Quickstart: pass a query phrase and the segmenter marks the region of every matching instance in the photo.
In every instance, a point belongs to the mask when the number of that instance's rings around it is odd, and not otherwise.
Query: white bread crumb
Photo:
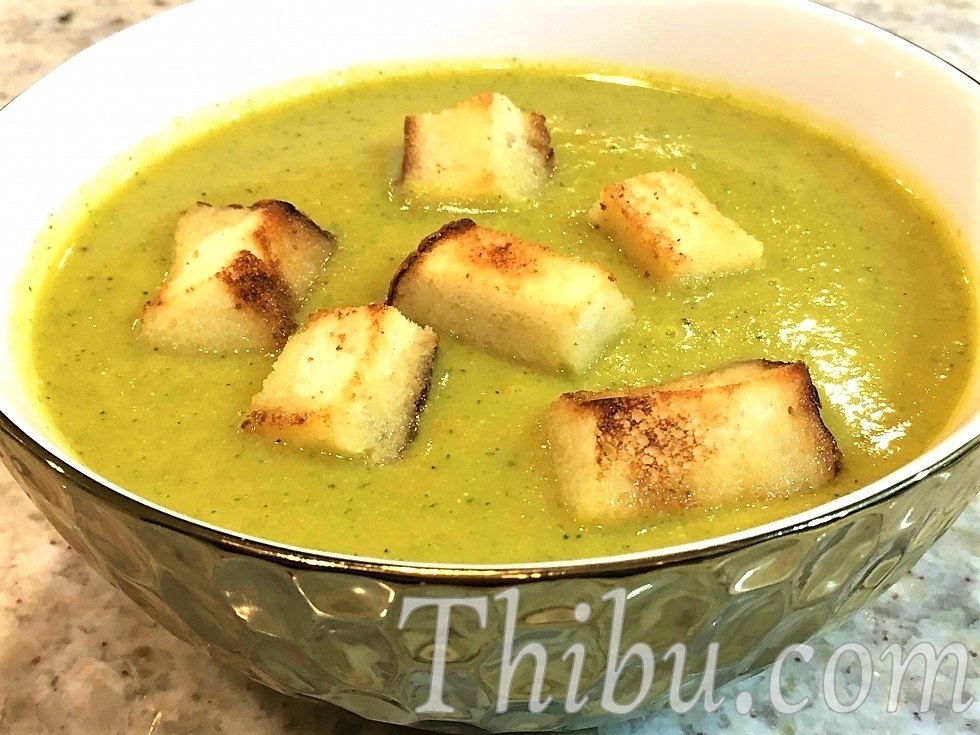
[[[620,293],[613,276],[597,265],[558,254],[546,247],[461,219],[448,224],[424,239],[402,264],[389,287],[388,300],[412,319],[504,356],[547,369],[581,371],[633,322],[633,303]]]
[[[311,316],[307,324],[290,337],[259,391],[253,398],[242,428],[274,440],[350,457],[362,457],[375,464],[395,460],[415,433],[417,419],[429,387],[438,338],[433,330],[413,323],[392,306],[372,305],[319,310]]]

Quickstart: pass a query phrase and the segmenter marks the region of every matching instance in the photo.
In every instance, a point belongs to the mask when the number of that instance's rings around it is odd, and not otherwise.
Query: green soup
[[[184,133],[165,155],[146,153],[138,173],[86,202],[86,215],[59,228],[55,266],[37,298],[32,347],[45,407],[79,459],[113,481],[169,508],[239,532],[328,551],[415,561],[498,563],[573,558],[638,551],[734,531],[814,506],[886,474],[929,446],[955,407],[971,368],[975,314],[964,263],[945,227],[921,201],[850,147],[768,109],[653,77],[605,77],[574,69],[514,68],[360,75],[284,101],[250,107],[227,124]],[[268,354],[181,354],[153,348],[134,339],[133,323],[168,269],[173,229],[179,212],[196,202],[249,204],[262,197],[288,200],[339,237],[339,246],[305,308],[381,302],[397,264],[425,235],[464,213],[481,223],[598,263],[612,272],[637,308],[637,323],[581,376],[550,374],[525,367],[443,337],[417,437],[398,462],[379,466],[267,442],[238,428],[244,413],[275,358]],[[603,527],[581,524],[562,506],[538,420],[561,391],[647,384],[753,357],[806,361],[824,402],[823,416],[843,450],[843,471],[831,485],[761,505],[739,505],[675,515],[652,512],[641,520]],[[439,110],[482,91],[496,91],[547,117],[556,153],[555,176],[533,201],[471,210],[405,205],[397,186],[403,117],[410,113]],[[686,171],[720,209],[766,245],[764,264],[752,272],[663,287],[645,279],[584,217],[604,184],[667,166]]]

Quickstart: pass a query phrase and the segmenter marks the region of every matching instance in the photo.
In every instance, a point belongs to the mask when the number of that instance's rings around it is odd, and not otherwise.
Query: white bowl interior
[[[980,256],[980,85],[929,54],[876,28],[809,2],[711,1],[476,0],[465,4],[440,0],[395,4],[375,0],[337,6],[313,0],[197,0],[125,31],[78,55],[11,102],[0,114],[0,160],[5,161],[0,193],[7,212],[0,290],[0,410],[55,455],[66,456],[35,402],[18,353],[28,315],[13,307],[27,296],[24,274],[43,255],[31,248],[36,236],[74,193],[109,161],[178,119],[229,101],[280,82],[354,65],[430,59],[484,59],[595,60],[597,64],[670,70],[780,98],[816,124],[837,133],[885,162],[901,182],[927,194],[963,237],[976,270]],[[980,432],[980,377],[975,377],[959,414],[935,448],[895,474],[834,503],[771,526],[807,521],[876,493],[896,479],[920,472]]]

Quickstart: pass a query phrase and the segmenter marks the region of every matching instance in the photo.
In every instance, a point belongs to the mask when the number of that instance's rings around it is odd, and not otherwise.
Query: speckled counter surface
[[[267,690],[210,661],[205,654],[179,642],[148,619],[133,603],[87,568],[47,524],[0,467],[0,734],[69,733],[83,735],[202,733],[323,733],[328,735],[408,732],[401,728],[364,723],[335,709],[294,701]],[[912,571],[873,605],[835,631],[812,643],[816,652],[809,664],[791,663],[782,675],[788,701],[812,700],[796,717],[777,715],[769,703],[769,679],[765,673],[716,692],[726,698],[718,712],[667,713],[607,728],[604,735],[713,732],[760,733],[842,733],[859,732],[943,733],[980,732],[980,702],[960,712],[954,699],[953,668],[948,662],[939,671],[931,707],[921,708],[919,678],[910,674],[892,713],[886,705],[887,675],[876,676],[864,705],[852,714],[837,714],[822,695],[825,665],[837,645],[859,643],[877,660],[889,644],[898,643],[907,649],[921,640],[938,649],[960,643],[969,654],[963,701],[980,692],[980,498]],[[180,2],[176,0],[0,0],[0,105],[65,58],[102,37]],[[980,0],[946,0],[942,2],[836,0],[826,3],[900,34],[980,78]],[[841,661],[836,668],[842,702],[851,701],[861,681],[854,669]],[[739,714],[735,699],[744,691],[752,695],[751,713]]]

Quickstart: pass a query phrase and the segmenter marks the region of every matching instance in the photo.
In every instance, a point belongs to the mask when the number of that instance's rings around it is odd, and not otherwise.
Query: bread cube
[[[554,165],[554,152],[545,118],[538,113],[525,113],[506,97],[496,93],[483,93],[440,112],[406,116],[404,123],[404,146],[402,176],[404,192],[410,197],[440,200],[466,200],[500,198],[518,200],[526,198],[546,182],[550,176]]]
[[[449,223],[424,239],[404,261],[391,282],[387,300],[417,322],[431,325],[438,333],[447,332],[487,350],[547,369],[581,371],[633,322],[633,303],[618,290],[613,276],[595,264],[559,255],[544,246],[519,239],[512,235],[477,225],[473,220],[463,219]]]
[[[418,326],[390,305],[371,305],[320,310],[312,314],[307,324],[290,337],[259,391],[254,397],[241,427],[270,439],[350,457],[361,457],[374,464],[394,460],[412,438],[429,387],[438,338],[431,328]]]
[[[647,275],[662,280],[688,276],[702,276],[745,270],[757,265],[763,256],[763,244],[721,213],[687,176],[675,169],[644,174],[609,185],[602,190],[597,202],[587,214],[591,223],[610,236],[632,262]]]
[[[549,407],[544,423],[562,496],[569,509],[582,521],[599,522],[642,516],[651,512],[759,501],[817,487],[837,476],[842,458],[834,438],[819,417],[820,401],[805,364],[756,360],[734,363],[711,372],[689,376],[667,384],[619,391],[565,393]]]
[[[139,338],[156,346],[211,351],[228,351],[241,348],[278,349],[295,328],[297,309],[334,248],[335,238],[286,201],[262,200],[247,208],[237,205],[216,208],[202,202],[183,213],[176,225],[173,262],[166,281],[145,306],[136,330]]]

